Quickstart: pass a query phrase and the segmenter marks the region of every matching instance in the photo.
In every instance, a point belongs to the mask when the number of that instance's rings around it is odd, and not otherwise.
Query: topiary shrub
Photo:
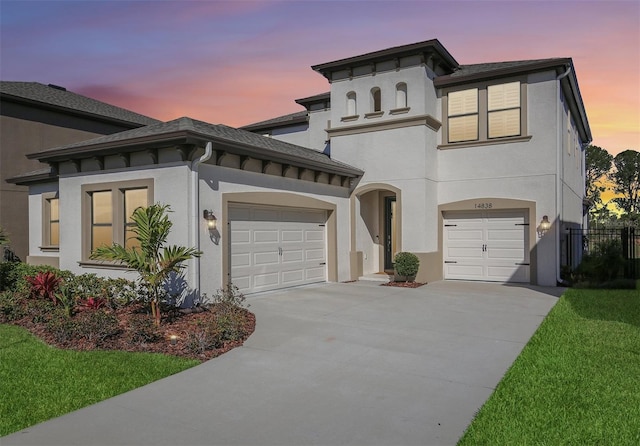
[[[399,252],[394,258],[394,269],[396,277],[396,281],[414,281],[419,269],[419,259],[415,254],[407,252]]]

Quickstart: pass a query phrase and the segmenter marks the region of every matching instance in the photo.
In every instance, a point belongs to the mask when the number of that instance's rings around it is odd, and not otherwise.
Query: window
[[[396,109],[405,108],[407,107],[407,87],[406,83],[398,83],[396,86],[396,103],[395,105]]]
[[[445,144],[468,143],[475,141],[479,144],[492,144],[494,140],[503,138],[507,141],[511,141],[515,138],[529,139],[526,135],[526,88],[523,80],[513,81],[493,84],[483,83],[474,84],[472,88],[466,88],[462,90],[445,90],[443,96],[443,110],[446,139]]]
[[[354,116],[357,114],[356,99],[356,93],[354,92],[349,92],[347,95],[347,116]]]
[[[59,246],[60,230],[60,222],[59,199],[57,191],[52,193],[46,193],[42,195],[43,210],[42,214],[43,218],[42,231],[42,249],[47,250],[45,249],[57,250]]]
[[[131,216],[136,208],[147,206],[153,202],[153,180],[136,180],[117,183],[107,183],[86,185],[82,186],[83,202],[83,260],[87,261],[91,252],[100,246],[116,243],[129,248],[136,245],[137,241],[132,238],[134,225]]]
[[[454,142],[470,141],[478,139],[478,89],[475,88],[467,90],[452,92],[448,96],[448,142]]]
[[[373,112],[377,112],[381,111],[381,89],[376,87],[371,89],[371,111]]]
[[[504,84],[487,86],[488,129],[488,138],[495,138],[520,135],[520,82],[513,82]]]

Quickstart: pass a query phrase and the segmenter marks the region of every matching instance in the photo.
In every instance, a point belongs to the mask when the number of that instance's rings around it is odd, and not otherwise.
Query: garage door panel
[[[252,284],[254,288],[262,288],[274,286],[278,285],[279,281],[279,272],[270,272],[272,273],[254,274],[253,277],[253,284]]]
[[[251,231],[249,230],[244,230],[236,229],[232,231],[231,235],[235,244],[247,244],[251,242]]]
[[[297,243],[303,242],[304,238],[304,231],[302,230],[284,230],[281,234],[283,243],[290,242],[299,242]]]
[[[304,251],[301,249],[297,250],[289,250],[283,251],[282,256],[282,263],[302,262],[304,259]]]
[[[473,230],[467,230],[458,228],[458,230],[449,232],[448,240],[455,241],[455,240],[468,241],[478,241],[483,239],[483,235],[482,230],[475,229]]]
[[[288,271],[282,271],[282,284],[289,286],[304,282],[304,271],[299,269],[298,270]]]
[[[314,267],[306,268],[305,271],[305,276],[307,280],[317,280],[319,281],[324,280],[325,276],[325,270],[324,266],[317,266],[319,267]]]
[[[523,241],[524,230],[520,229],[489,229],[487,232],[487,241],[494,241],[509,240],[518,241],[519,243]]]
[[[481,259],[483,256],[481,245],[476,246],[478,247],[448,247],[446,252],[448,257],[462,258],[471,259]]]
[[[448,264],[445,264],[446,277],[454,279],[470,279],[474,278],[480,281],[484,274],[483,267],[480,265],[449,264]]]
[[[307,229],[305,232],[305,241],[310,242],[324,242],[325,234],[324,228],[320,229],[310,229],[312,230]]]
[[[267,252],[255,253],[253,257],[254,261],[253,264],[254,266],[271,265],[277,265],[280,261],[280,256],[278,250],[273,252]]]
[[[486,253],[486,257],[491,260],[510,259],[517,260],[523,263],[524,259],[523,254],[521,248],[500,248],[492,249],[488,248]]]
[[[253,230],[253,243],[277,243],[279,240],[279,232],[276,228],[272,230]]]
[[[241,267],[250,266],[251,264],[251,257],[250,253],[234,253],[231,257],[231,266],[234,267]]]
[[[307,249],[305,252],[305,257],[307,261],[323,261],[325,257],[325,251],[322,247],[317,249]]]

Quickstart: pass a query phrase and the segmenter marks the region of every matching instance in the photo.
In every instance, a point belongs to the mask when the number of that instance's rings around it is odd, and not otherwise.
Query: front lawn
[[[61,350],[48,346],[23,328],[0,324],[0,437],[51,418],[56,417],[119,394],[197,365],[200,361],[159,354],[112,351],[79,351]]]
[[[600,290],[570,289],[559,300],[476,417],[460,440],[459,445],[623,445],[640,444],[640,290]]]

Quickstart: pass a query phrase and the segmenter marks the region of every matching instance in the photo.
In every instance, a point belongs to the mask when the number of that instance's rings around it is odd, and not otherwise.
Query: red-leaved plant
[[[106,299],[102,298],[90,297],[89,298],[81,300],[80,301],[80,305],[85,308],[88,309],[96,310],[101,308],[105,306],[106,304]]]
[[[56,276],[53,272],[48,271],[46,272],[39,272],[36,276],[30,277],[26,277],[26,280],[31,284],[31,295],[33,296],[52,300],[54,304],[58,304],[57,298],[55,294],[62,279]]]

